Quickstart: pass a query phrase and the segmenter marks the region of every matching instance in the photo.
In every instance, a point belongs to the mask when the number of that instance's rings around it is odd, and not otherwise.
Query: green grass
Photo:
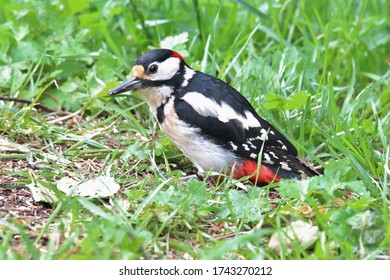
[[[0,138],[23,146],[29,153],[19,147],[0,153],[0,181],[2,190],[20,189],[34,183],[41,190],[51,190],[55,200],[49,208],[49,217],[33,219],[14,215],[0,202],[0,259],[313,259],[365,259],[388,258],[390,247],[389,143],[390,129],[390,8],[386,0],[262,1],[172,1],[54,1],[3,0],[0,17]],[[230,178],[182,180],[183,175],[194,173],[193,167],[158,129],[143,99],[137,93],[124,98],[111,98],[107,96],[109,90],[126,78],[135,59],[147,50],[158,47],[167,38],[188,32],[188,40],[179,41],[175,49],[184,54],[189,65],[223,79],[242,92],[260,114],[291,139],[298,149],[300,155],[325,168],[325,175],[305,181],[286,181],[260,188],[245,182],[247,193],[238,188]],[[63,176],[86,180],[109,174],[122,186],[120,192],[110,199],[90,199],[68,196],[57,190],[56,184]],[[292,222],[302,220],[319,228],[319,238],[308,248],[282,246],[279,254],[267,247],[270,236]],[[28,104],[3,99],[7,97],[29,100]],[[40,103],[54,112],[37,107]],[[55,113],[59,108],[68,113]]]

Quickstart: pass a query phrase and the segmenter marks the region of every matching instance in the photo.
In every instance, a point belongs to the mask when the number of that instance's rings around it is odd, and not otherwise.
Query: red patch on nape
[[[177,51],[172,51],[171,57],[175,57],[180,59],[182,62],[184,60],[180,53],[176,52]]]
[[[263,165],[261,165],[259,169],[258,166],[257,162],[256,162],[252,160],[245,160],[245,161],[239,164],[235,165],[234,170],[234,178],[239,179],[246,176],[251,176],[249,179],[253,182],[264,183],[279,182],[281,178],[277,176],[274,171],[273,171],[269,168]]]

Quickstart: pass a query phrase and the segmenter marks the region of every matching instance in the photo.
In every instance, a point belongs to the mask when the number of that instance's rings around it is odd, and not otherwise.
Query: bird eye
[[[148,71],[151,75],[152,74],[156,73],[158,69],[158,65],[154,64],[153,64],[149,66]]]

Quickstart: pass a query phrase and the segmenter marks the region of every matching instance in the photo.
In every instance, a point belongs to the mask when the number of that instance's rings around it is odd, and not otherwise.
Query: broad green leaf
[[[288,99],[286,99],[283,103],[283,109],[287,110],[298,109],[304,106],[306,103],[309,96],[309,93],[302,91],[298,91],[300,92],[295,92],[294,94],[290,95]]]

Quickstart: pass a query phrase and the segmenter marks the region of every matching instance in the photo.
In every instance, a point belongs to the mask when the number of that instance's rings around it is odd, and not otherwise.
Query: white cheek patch
[[[170,79],[179,71],[180,67],[180,59],[176,57],[171,57],[166,60],[160,63],[155,63],[153,64],[158,65],[158,69],[156,73],[154,74],[147,74],[145,75],[147,79],[155,81],[162,80],[168,80]]]
[[[189,92],[181,98],[189,104],[196,112],[205,117],[216,117],[222,122],[226,123],[231,120],[238,120],[246,130],[250,127],[260,127],[260,123],[251,112],[247,111],[245,113],[245,117],[239,114],[229,105],[223,102],[220,104],[198,92]]]

